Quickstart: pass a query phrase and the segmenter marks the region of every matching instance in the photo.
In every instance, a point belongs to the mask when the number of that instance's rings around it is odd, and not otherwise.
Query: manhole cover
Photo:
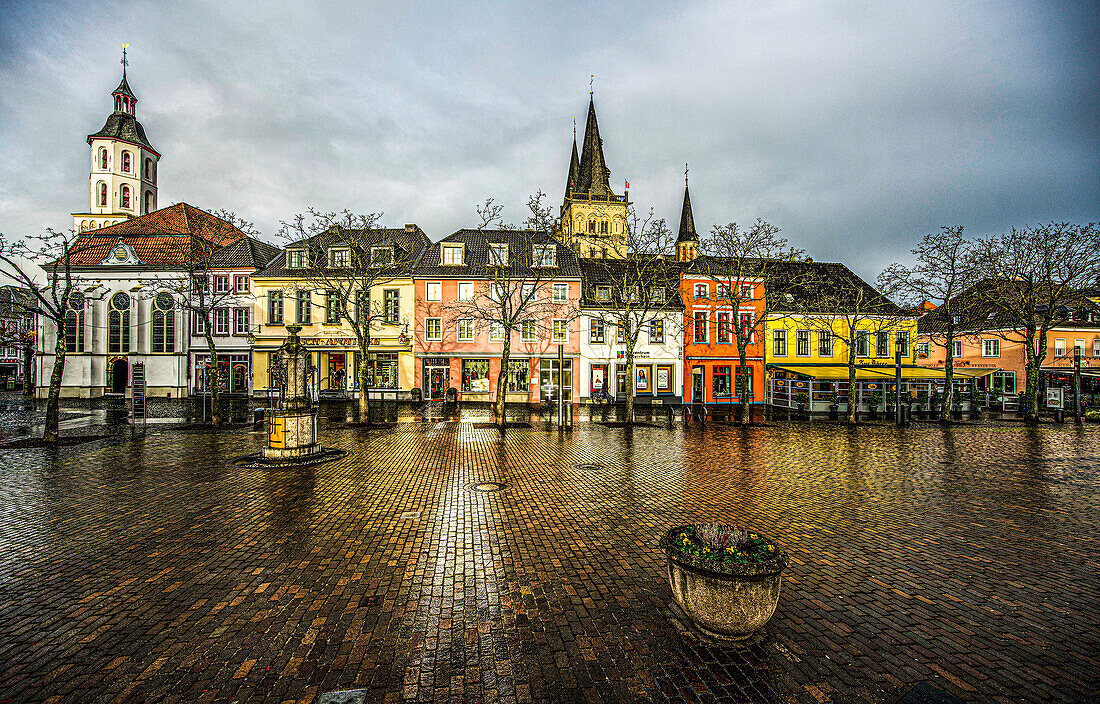
[[[596,463],[584,463],[576,465],[576,468],[580,470],[593,471],[598,471],[606,469],[604,465]]]
[[[505,488],[505,484],[497,482],[481,482],[479,483],[469,485],[468,488],[474,491],[481,492],[498,492]]]

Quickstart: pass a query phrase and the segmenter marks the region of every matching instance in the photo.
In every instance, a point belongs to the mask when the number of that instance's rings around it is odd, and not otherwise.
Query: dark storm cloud
[[[236,210],[273,237],[278,223],[307,207],[385,212],[386,223],[417,222],[436,238],[474,222],[473,205],[491,194],[507,206],[509,220],[522,221],[526,195],[540,187],[559,202],[575,115],[583,127],[589,74],[596,74],[596,99],[613,185],[630,179],[632,199],[676,224],[688,160],[697,224],[768,218],[816,258],[845,261],[869,278],[927,231],[958,222],[977,234],[1048,219],[1096,220],[1100,197],[1100,163],[1096,8],[1090,4],[783,3],[591,4],[376,3],[372,4],[149,3],[12,5],[0,30],[0,232],[15,233],[68,224],[67,213],[85,208],[88,152],[83,136],[101,127],[118,74],[119,45],[131,43],[131,84],[140,99],[139,116],[162,158],[160,200]]]

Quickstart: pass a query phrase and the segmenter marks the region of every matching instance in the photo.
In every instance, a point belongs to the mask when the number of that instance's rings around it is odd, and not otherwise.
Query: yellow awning
[[[770,368],[808,376],[818,380],[831,381],[844,381],[848,379],[848,367],[841,365],[816,365],[792,366],[774,366]],[[936,368],[902,365],[901,375],[904,380],[944,380],[946,375],[942,368]],[[856,380],[894,379],[895,375],[895,367],[884,365],[858,366],[856,372]],[[1001,370],[997,368],[955,368],[955,376],[960,379],[981,378]]]
[[[818,380],[835,381],[843,381],[849,378],[847,366],[819,366],[809,365],[807,366],[793,366],[787,367],[775,366],[771,368],[808,376]],[[892,377],[892,373],[888,374],[875,370],[856,368],[856,380],[882,379],[886,377]]]

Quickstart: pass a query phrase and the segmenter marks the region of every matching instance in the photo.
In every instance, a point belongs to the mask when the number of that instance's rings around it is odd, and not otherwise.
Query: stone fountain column
[[[277,352],[278,375],[281,379],[278,405],[271,414],[268,445],[263,451],[263,459],[270,461],[288,461],[305,458],[321,453],[322,448],[317,442],[318,410],[312,403],[308,390],[308,380],[311,369],[310,355],[298,336],[302,326],[292,325],[286,327],[290,336]]]

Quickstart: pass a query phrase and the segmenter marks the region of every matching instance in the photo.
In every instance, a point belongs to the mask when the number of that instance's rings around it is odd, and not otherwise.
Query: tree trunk
[[[211,366],[211,372],[207,378],[208,392],[209,390],[211,401],[211,412],[210,425],[217,426],[222,423],[222,419],[220,407],[220,367],[218,363],[215,344],[208,324],[206,328],[205,338],[208,345],[209,355],[208,362]]]
[[[64,319],[55,322],[56,331],[55,356],[54,366],[52,371],[45,418],[43,440],[47,442],[57,443],[59,439],[59,399],[66,353],[64,329]]]
[[[502,351],[501,358],[501,364],[497,380],[496,396],[494,406],[494,419],[498,426],[505,427],[506,395],[507,369],[510,356],[510,334],[507,334]]]
[[[849,383],[846,422],[851,425],[857,424],[857,413],[859,400],[857,390],[856,374],[857,370],[856,365],[855,349],[852,345],[848,345],[848,379]]]
[[[953,361],[953,346],[954,336],[949,333],[946,343],[945,352],[945,387],[941,402],[940,419],[941,423],[948,423],[952,420],[951,412],[953,397],[953,380],[954,374]]]
[[[360,358],[358,368],[356,372],[358,380],[359,392],[357,403],[358,422],[363,424],[370,423],[369,402],[370,370],[370,362],[368,353],[360,346]]]
[[[740,393],[738,394],[741,404],[739,421],[743,424],[751,424],[751,413],[748,400],[749,376],[747,362],[747,351],[742,343],[739,347],[739,361],[741,366],[736,383],[740,382]]]
[[[35,391],[34,368],[34,347],[29,344],[23,348],[24,359],[23,362],[23,395],[27,397],[33,397]]]
[[[636,389],[634,375],[634,358],[633,348],[627,350],[626,359],[627,374],[626,417],[626,421],[627,425],[633,425],[634,421],[635,393]]]
[[[1025,336],[1026,351],[1026,388],[1024,402],[1024,422],[1032,426],[1039,423],[1039,382],[1041,362],[1046,356],[1045,332],[1043,335],[1041,355],[1036,351],[1035,330],[1028,329]]]

